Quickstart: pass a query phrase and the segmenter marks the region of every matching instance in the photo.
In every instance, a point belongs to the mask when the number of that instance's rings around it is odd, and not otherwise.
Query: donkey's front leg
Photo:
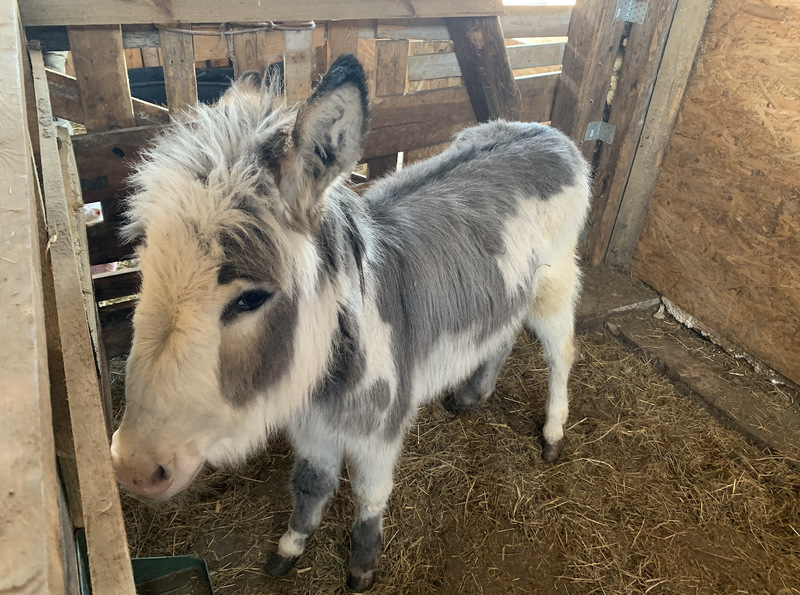
[[[304,551],[307,540],[318,528],[324,507],[337,489],[343,454],[342,448],[332,442],[298,445],[295,440],[295,461],[291,483],[294,505],[287,532],[280,539],[277,551],[266,564],[266,571],[271,575],[276,577],[285,575]]]
[[[349,452],[351,483],[356,502],[356,510],[355,521],[352,533],[352,552],[350,560],[347,587],[358,592],[368,590],[374,583],[375,573],[382,548],[383,526],[383,515],[393,487],[393,473],[395,464],[402,446],[402,440],[398,439],[393,442],[385,442],[377,440],[366,441],[354,452]]]

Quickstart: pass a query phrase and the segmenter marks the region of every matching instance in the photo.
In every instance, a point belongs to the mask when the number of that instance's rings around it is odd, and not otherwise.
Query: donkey
[[[589,170],[575,146],[562,133],[540,124],[494,121],[462,131],[444,153],[377,181],[360,197],[342,181],[359,160],[368,130],[368,96],[363,68],[352,55],[337,59],[309,99],[297,109],[288,109],[256,72],[243,75],[213,107],[200,107],[187,124],[173,126],[155,143],[133,175],[125,237],[137,240],[142,281],[127,372],[125,413],[110,445],[118,481],[131,492],[153,500],[165,500],[187,487],[203,465],[235,464],[263,445],[275,429],[286,429],[295,454],[292,482],[294,506],[287,528],[266,568],[275,577],[288,572],[319,525],[323,508],[337,489],[343,457],[347,456],[356,503],[348,586],[358,591],[371,587],[382,544],[382,522],[404,436],[421,405],[454,388],[443,404],[451,412],[461,412],[487,399],[522,325],[539,336],[550,372],[543,454],[547,462],[558,457],[568,412],[567,381],[574,357],[573,313],[580,282],[575,250],[589,204]]]

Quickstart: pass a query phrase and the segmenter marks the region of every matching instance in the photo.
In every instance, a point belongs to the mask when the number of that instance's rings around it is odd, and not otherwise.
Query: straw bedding
[[[546,389],[545,368],[536,342],[522,335],[488,404],[454,419],[437,404],[424,408],[406,442],[386,520],[385,544],[375,594],[680,593],[800,593],[800,469],[797,462],[764,451],[713,419],[702,406],[676,393],[672,385],[603,331],[578,338],[582,354],[571,380],[572,409],[563,458],[549,467],[540,461],[540,433]],[[284,579],[268,578],[260,568],[285,528],[291,504],[288,488],[291,454],[286,442],[277,438],[266,453],[240,469],[207,472],[187,495],[165,505],[150,506],[123,495],[132,556],[195,554],[208,560],[217,594],[248,593],[321,594],[344,593],[353,505],[344,469],[342,487],[296,568]],[[118,371],[115,385],[119,394],[124,380]]]

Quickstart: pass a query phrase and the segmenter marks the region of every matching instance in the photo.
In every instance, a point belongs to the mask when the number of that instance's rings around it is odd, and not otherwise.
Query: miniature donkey
[[[359,591],[371,586],[382,543],[382,522],[405,432],[413,422],[419,406],[454,388],[444,406],[457,413],[487,399],[522,325],[538,335],[550,370],[543,456],[548,462],[558,457],[568,410],[567,381],[574,356],[573,314],[580,281],[575,250],[589,202],[588,164],[564,135],[542,124],[494,121],[462,131],[446,152],[376,182],[360,197],[342,181],[359,160],[368,128],[368,99],[363,68],[352,55],[339,58],[304,105],[289,110],[256,72],[243,75],[214,107],[200,107],[187,124],[173,126],[155,144],[133,175],[126,236],[137,239],[142,281],[127,372],[126,411],[111,447],[118,480],[131,492],[155,500],[167,499],[187,487],[202,466],[235,463],[262,446],[276,428],[286,429],[296,452],[292,483],[294,510],[267,571],[276,576],[288,572],[319,525],[323,507],[335,492],[343,460],[347,456],[357,505],[348,586]]]

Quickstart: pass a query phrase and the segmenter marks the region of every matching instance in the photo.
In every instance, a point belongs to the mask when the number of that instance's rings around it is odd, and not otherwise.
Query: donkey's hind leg
[[[554,462],[560,454],[563,442],[563,429],[568,417],[568,396],[567,387],[568,379],[575,357],[574,332],[574,314],[580,283],[578,265],[571,255],[557,266],[549,267],[542,277],[535,299],[531,306],[531,314],[526,324],[529,330],[537,335],[543,348],[544,358],[548,367],[548,398],[546,406],[546,419],[543,430],[544,442],[542,456],[546,462]]]
[[[479,403],[486,401],[494,390],[497,379],[501,369],[511,351],[513,344],[513,340],[509,340],[500,346],[496,352],[482,364],[478,368],[456,392],[450,395],[444,400],[443,405],[446,410],[454,414],[458,414],[467,410]]]

